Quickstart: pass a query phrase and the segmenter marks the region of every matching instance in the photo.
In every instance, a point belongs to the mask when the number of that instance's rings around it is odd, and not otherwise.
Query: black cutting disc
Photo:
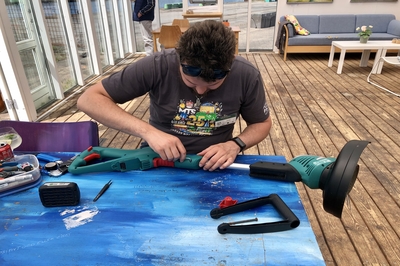
[[[356,140],[351,140],[343,147],[336,160],[324,187],[323,192],[323,204],[324,210],[339,218],[341,218],[343,208],[345,200],[352,188],[357,178],[359,168],[358,161],[364,148],[371,142]]]
[[[55,162],[49,162],[47,163],[46,163],[44,167],[46,168],[44,169],[48,171],[55,170],[58,168],[58,164]]]

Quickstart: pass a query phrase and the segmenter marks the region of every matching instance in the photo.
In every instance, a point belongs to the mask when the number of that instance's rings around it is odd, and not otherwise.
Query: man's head
[[[180,57],[180,59],[184,73],[191,76],[197,76],[208,82],[217,80],[224,77],[229,71],[235,56],[235,51],[236,43],[235,36],[232,30],[225,26],[220,22],[211,20],[207,20],[202,22],[197,23],[189,28],[182,36],[178,42],[176,50]]]

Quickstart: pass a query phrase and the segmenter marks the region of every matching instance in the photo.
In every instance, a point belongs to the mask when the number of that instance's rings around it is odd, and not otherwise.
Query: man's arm
[[[242,141],[246,144],[246,148],[249,148],[259,143],[267,137],[269,133],[272,126],[272,120],[270,116],[266,119],[266,120],[260,123],[251,124],[247,126],[244,130],[239,136]]]
[[[212,171],[218,169],[224,169],[233,163],[237,156],[240,151],[240,147],[233,141],[229,141],[219,144],[213,145],[199,153],[198,155],[203,156],[202,160],[200,162],[200,167],[203,167],[204,170]],[[265,139],[268,135],[270,131],[272,124],[271,117],[268,117],[265,121],[248,125],[242,133],[238,137],[246,144],[246,148],[252,147],[260,142]]]
[[[106,91],[101,82],[98,83],[86,90],[80,97],[77,103],[77,107],[92,118],[108,127],[139,137],[145,140],[154,151],[160,155],[163,160],[178,160],[183,161],[186,156],[186,151],[180,140],[176,137],[158,130],[146,122],[139,119],[125,111],[117,105]]]
[[[154,9],[155,4],[155,0],[147,0],[147,5],[140,10],[138,14],[139,19],[142,15],[143,15],[147,13],[153,9]]]

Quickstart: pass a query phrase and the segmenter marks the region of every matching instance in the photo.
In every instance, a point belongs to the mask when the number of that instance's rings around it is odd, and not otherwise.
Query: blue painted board
[[[212,172],[167,168],[158,168],[145,171],[94,173],[82,175],[67,174],[58,178],[43,176],[43,182],[69,181],[77,183],[81,193],[81,200],[78,206],[46,208],[41,204],[37,187],[0,198],[0,265],[308,265],[325,265],[320,251],[294,183],[262,180],[250,177],[247,171],[237,170],[223,170]],[[260,223],[283,220],[271,205],[214,219],[209,215],[227,195],[241,202],[269,195],[273,193],[277,193],[300,220],[300,227],[284,232],[257,234],[218,234],[218,224],[258,217]],[[249,164],[260,161],[286,162],[283,156],[256,156],[244,155],[238,157],[236,162]],[[114,183],[97,202],[93,202],[93,198],[111,178]]]

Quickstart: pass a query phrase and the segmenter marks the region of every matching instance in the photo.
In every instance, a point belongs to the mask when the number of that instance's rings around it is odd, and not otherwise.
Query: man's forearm
[[[92,93],[84,94],[79,98],[77,106],[81,110],[98,122],[103,124],[108,127],[121,131],[128,134],[143,138],[143,136],[154,128],[146,122],[139,119],[132,115],[128,113],[120,107],[109,98],[103,95]]]
[[[245,143],[247,148],[251,147],[255,145],[256,145],[267,137],[270,131],[272,125],[272,121],[270,116],[268,119],[263,122],[248,125],[239,136],[241,140]]]

